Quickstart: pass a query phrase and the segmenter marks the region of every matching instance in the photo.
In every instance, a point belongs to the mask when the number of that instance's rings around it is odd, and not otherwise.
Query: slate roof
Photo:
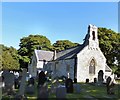
[[[36,55],[39,61],[42,60],[40,61],[44,60],[49,61],[53,60],[53,52],[49,51],[41,50],[35,50]]]
[[[56,55],[57,59],[55,60],[60,60],[72,58],[76,57],[77,54],[83,49],[84,45],[80,45],[66,50],[64,50],[62,51],[57,53]]]

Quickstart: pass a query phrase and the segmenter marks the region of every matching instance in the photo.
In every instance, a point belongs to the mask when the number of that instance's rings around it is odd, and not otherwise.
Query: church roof
[[[37,58],[39,61],[43,61],[44,60],[49,61],[53,60],[53,52],[49,51],[41,50],[35,50],[35,55],[36,53]]]
[[[84,45],[80,45],[66,50],[64,50],[62,51],[57,53],[56,55],[57,59],[55,60],[60,60],[72,58],[76,57],[77,54],[83,49]]]

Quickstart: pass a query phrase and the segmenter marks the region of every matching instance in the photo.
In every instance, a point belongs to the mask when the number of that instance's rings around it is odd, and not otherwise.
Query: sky
[[[98,27],[103,27],[114,30],[114,31],[118,32],[118,3],[116,2],[3,2],[2,5],[2,44],[9,47],[12,46],[16,48],[17,49],[19,49],[19,45],[20,41],[21,38],[29,36],[31,34],[35,35],[36,34],[42,35],[47,37],[51,42],[52,44],[56,42],[58,40],[69,40],[76,43],[82,43],[84,38],[87,33],[87,29],[89,24],[92,24],[97,26]]]

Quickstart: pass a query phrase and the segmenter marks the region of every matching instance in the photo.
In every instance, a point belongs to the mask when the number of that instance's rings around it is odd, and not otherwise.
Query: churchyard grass
[[[84,83],[78,83],[80,84],[81,92],[78,94],[74,92],[75,93],[67,93],[66,97],[67,99],[72,98],[70,99],[75,98],[77,98],[79,100],[79,98],[84,98],[82,99],[87,98],[85,99],[89,98],[93,99],[92,100],[100,98],[102,98],[106,100],[107,99],[114,100],[120,100],[120,99],[117,98],[119,97],[120,98],[118,94],[120,94],[120,90],[119,92],[118,89],[120,86],[118,88],[118,85],[115,85],[115,95],[108,95],[106,91],[106,86],[105,85],[99,86],[101,85],[97,85],[97,86],[92,84],[86,83],[88,84]],[[29,100],[33,99],[33,100],[37,99],[37,82],[35,82],[35,93],[33,95],[27,94],[26,95],[28,99]],[[14,97],[11,96],[7,96],[3,95],[3,99],[12,98]],[[49,98],[56,98],[55,94],[51,94],[50,93]],[[49,90],[51,85],[49,84],[48,84],[48,88]],[[19,90],[16,89],[15,91],[17,92]]]
[[[118,88],[118,85],[115,85],[115,95],[108,95],[106,90],[106,86],[104,85],[100,86],[96,86],[88,83],[89,84],[83,83],[78,83],[80,84],[81,92],[79,94],[75,93],[67,93],[66,97],[67,99],[78,98],[78,100],[84,98],[82,99],[87,98],[95,98],[93,99],[97,98],[95,99],[100,98],[104,98],[108,99],[111,98],[111,100],[119,100],[117,99],[119,95],[118,95],[120,92],[120,91],[117,90],[120,88],[120,85]],[[36,99],[37,97],[37,85],[36,87],[36,91],[34,95],[29,95],[27,94],[28,99]],[[48,97],[51,98],[56,98],[55,94],[52,94]],[[49,90],[51,85],[49,84],[48,84],[48,88]]]

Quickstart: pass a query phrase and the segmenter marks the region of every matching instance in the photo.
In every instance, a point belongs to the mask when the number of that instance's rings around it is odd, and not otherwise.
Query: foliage
[[[78,45],[78,43],[74,43],[68,40],[57,40],[59,41],[55,41],[57,42],[52,45],[56,48],[55,49],[59,51],[64,50],[69,48],[74,47]]]
[[[105,56],[107,60],[107,64],[118,74],[120,74],[120,34],[113,31],[114,30],[103,28],[98,28],[98,32],[99,44],[101,49]]]
[[[38,35],[29,35],[28,37],[24,37],[21,39],[20,40],[20,46],[19,44],[20,48],[18,51],[19,54],[21,55],[20,62],[21,67],[23,67],[27,66],[27,63],[29,63],[32,55],[33,55],[33,51],[36,49],[49,50],[52,48],[51,45],[51,44],[50,40],[45,37],[46,36]]]
[[[24,56],[28,56],[30,58],[32,56],[34,49],[39,49],[37,48],[44,50],[49,50],[49,48],[51,45],[50,39],[49,41],[45,36],[39,35],[29,35],[28,37],[24,37],[21,39],[20,40],[20,46],[19,44],[20,48],[19,50],[18,50],[20,55]]]
[[[7,47],[3,45],[0,45],[0,51],[1,49],[0,54],[0,62],[1,60],[0,65],[0,69],[19,69],[19,57],[18,53],[16,49],[12,47]]]

